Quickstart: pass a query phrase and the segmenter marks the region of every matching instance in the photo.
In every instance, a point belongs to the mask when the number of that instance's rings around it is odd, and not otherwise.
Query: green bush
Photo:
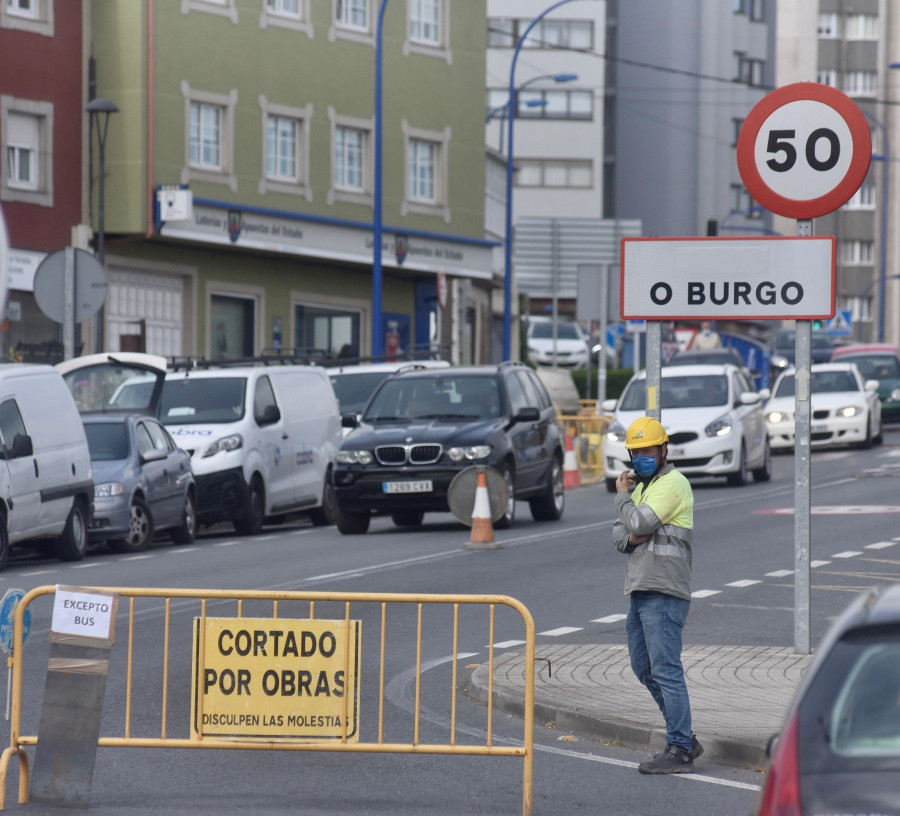
[[[607,369],[606,394],[606,399],[618,398],[634,372],[630,369]],[[581,399],[587,399],[587,379],[588,369],[572,371],[572,376]],[[590,395],[592,399],[597,399],[597,380],[598,372],[597,368],[591,368],[591,384]]]

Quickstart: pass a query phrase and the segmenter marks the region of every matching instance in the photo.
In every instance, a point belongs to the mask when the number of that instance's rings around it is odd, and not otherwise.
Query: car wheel
[[[3,570],[6,566],[8,561],[10,550],[9,538],[7,528],[7,520],[5,515],[0,515],[0,570]]]
[[[605,478],[606,488],[609,493],[617,493],[616,483],[616,479]]]
[[[770,480],[772,475],[772,452],[767,438],[764,444],[764,458],[762,466],[752,472],[753,477],[755,482],[766,482]]]
[[[261,532],[265,519],[264,515],[265,504],[263,487],[259,477],[254,477],[249,486],[246,511],[242,517],[234,520],[233,524],[236,531],[239,535],[255,535]]]
[[[736,472],[728,474],[727,479],[729,485],[734,486],[741,486],[747,483],[749,476],[745,447],[742,441],[740,452],[739,468]]]
[[[555,456],[552,461],[545,492],[537,498],[530,500],[529,504],[532,517],[536,521],[556,521],[562,517],[565,503],[564,475],[561,461]]]
[[[354,535],[366,533],[369,527],[370,521],[370,514],[366,512],[360,512],[344,511],[337,505],[335,522],[338,530],[342,535]]]
[[[315,508],[308,513],[308,517],[314,526],[325,526],[335,524],[335,504],[334,489],[330,471],[326,475],[326,479],[323,491],[323,502],[321,507]]]
[[[496,529],[507,529],[511,527],[513,523],[515,515],[515,481],[514,472],[512,468],[509,464],[505,464],[500,467],[500,471],[507,484],[509,497],[504,513],[492,526]]]
[[[393,523],[399,527],[417,527],[422,524],[424,517],[424,512],[409,511],[395,512],[391,516]]]
[[[878,430],[876,434],[873,438],[873,444],[878,445],[883,444],[884,440],[883,427],[883,423],[881,419],[879,421]]]
[[[77,499],[73,504],[62,535],[57,539],[56,548],[56,554],[60,561],[79,561],[83,559],[87,548],[87,521],[84,507]]]
[[[177,544],[188,544],[193,543],[196,537],[197,528],[195,499],[193,493],[189,492],[186,496],[183,511],[181,525],[172,531],[172,541]]]
[[[136,552],[146,549],[153,536],[154,526],[151,512],[145,500],[136,495],[132,500],[130,508],[129,529],[125,536],[120,539],[110,540],[110,547],[117,552]]]

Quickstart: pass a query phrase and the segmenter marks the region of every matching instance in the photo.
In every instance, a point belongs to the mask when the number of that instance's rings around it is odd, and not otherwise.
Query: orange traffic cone
[[[488,544],[494,541],[491,510],[485,470],[479,470],[477,478],[477,484],[472,518],[470,544]]]
[[[564,489],[568,489],[582,485],[581,481],[571,435],[566,435],[564,462],[564,472],[563,477]]]

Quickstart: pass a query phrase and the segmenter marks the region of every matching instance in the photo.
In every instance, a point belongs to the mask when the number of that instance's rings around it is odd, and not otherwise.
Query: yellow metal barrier
[[[602,481],[605,473],[603,462],[603,438],[610,422],[610,417],[596,414],[596,400],[580,400],[581,407],[578,414],[559,414],[557,418],[564,435],[571,439],[582,483],[594,483]]]
[[[130,599],[127,605],[120,603],[120,618],[127,617],[125,655],[110,661],[110,679],[121,678],[118,667],[124,662],[125,689],[124,724],[122,734],[99,736],[98,747],[190,748],[474,755],[522,757],[523,761],[523,816],[532,813],[535,624],[529,611],[519,600],[503,595],[451,595],[243,591],[231,590],[104,587],[91,590]],[[353,742],[347,735],[348,693],[343,694],[343,715],[339,738],[328,742],[308,742],[209,737],[190,728],[188,711],[169,711],[169,684],[191,675],[191,669],[171,658],[173,601],[178,615],[196,610],[190,629],[200,632],[199,658],[193,649],[178,649],[200,661],[198,677],[203,677],[203,639],[209,607],[215,606],[215,617],[258,618],[258,608],[271,609],[266,618],[283,620],[319,620],[349,624],[354,615],[376,615],[380,623],[380,636],[376,650],[379,664],[377,727],[366,728],[368,741],[363,740],[363,726]],[[497,613],[505,608],[517,613],[525,627],[525,690],[522,746],[493,744],[494,629]],[[421,743],[419,734],[423,649],[423,609],[442,606],[452,617],[451,669],[449,735],[446,743]],[[489,674],[484,742],[458,743],[456,703],[461,607],[481,607],[487,618],[467,619],[467,633],[474,624],[480,638],[489,637]],[[409,615],[409,627],[415,626],[415,701],[411,742],[385,740],[385,675],[394,653],[387,642],[388,609]],[[25,746],[37,746],[38,736],[22,734],[23,656],[22,636],[25,611],[38,598],[55,595],[55,586],[40,586],[28,592],[15,610],[12,654],[7,658],[11,671],[9,745],[0,756],[0,811],[5,807],[7,776],[11,759],[19,760],[19,803],[28,802],[29,766]],[[155,648],[162,644],[161,677],[148,677],[145,666],[136,672],[135,661],[146,656],[135,644],[135,618],[138,599],[156,599],[156,605],[141,607],[140,620],[162,618],[162,632],[148,641]],[[132,733],[133,709],[140,704],[151,705],[149,689],[157,689],[161,679],[160,736],[137,736]],[[188,737],[169,736],[169,719],[180,716]],[[344,648],[344,678],[350,678],[350,649]],[[340,615],[316,614],[316,604],[327,613],[337,611]],[[408,646],[408,639],[395,646]],[[251,605],[253,614],[244,614]]]

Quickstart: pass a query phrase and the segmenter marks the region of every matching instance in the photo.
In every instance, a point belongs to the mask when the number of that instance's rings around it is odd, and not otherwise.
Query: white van
[[[0,368],[0,445],[3,449],[0,470],[0,570],[6,565],[11,547],[23,541],[46,539],[54,540],[54,552],[61,560],[74,561],[83,559],[88,541],[88,526],[93,506],[94,488],[88,444],[76,405],[59,372],[49,365],[3,364]]]

